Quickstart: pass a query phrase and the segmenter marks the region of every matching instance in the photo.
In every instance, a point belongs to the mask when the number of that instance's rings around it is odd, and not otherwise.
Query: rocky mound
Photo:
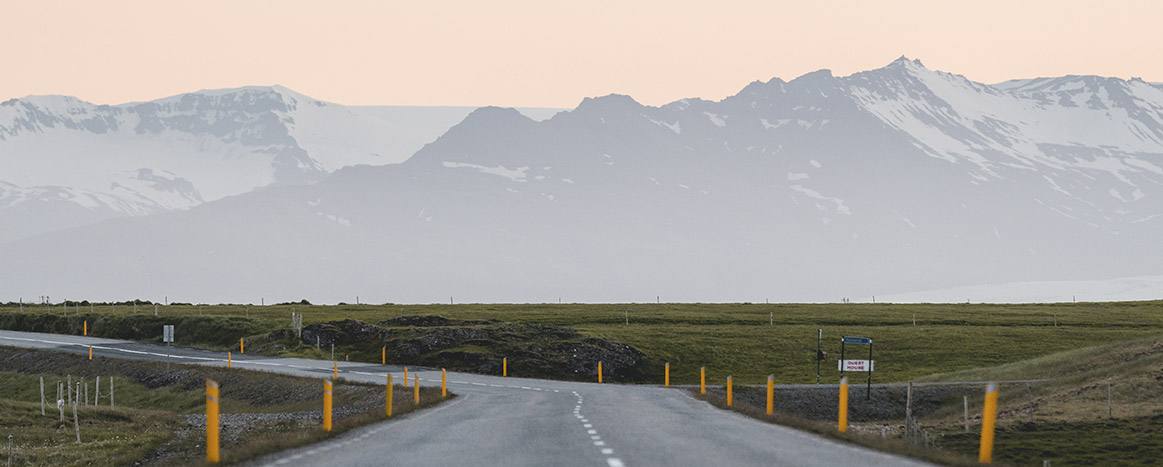
[[[469,320],[458,321],[439,316],[404,316],[372,324],[351,319],[310,325],[303,328],[301,345],[328,347],[334,343],[337,350],[378,360],[380,346],[388,345],[390,363],[447,368],[451,370],[500,375],[503,357],[509,358],[509,375],[518,376],[589,381],[595,379],[597,361],[603,362],[604,377],[610,381],[627,382],[647,381],[648,375],[661,373],[661,365],[651,361],[639,350],[629,345],[580,334],[573,328],[541,324]]]

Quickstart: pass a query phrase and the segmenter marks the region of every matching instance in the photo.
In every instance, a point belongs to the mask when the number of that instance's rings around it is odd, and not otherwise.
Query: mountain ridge
[[[69,96],[32,96],[0,102],[0,180],[7,184],[0,194],[8,203],[0,207],[0,216],[9,220],[8,227],[0,228],[0,241],[114,217],[146,215],[188,208],[226,196],[245,193],[266,185],[312,183],[327,173],[349,165],[398,163],[465,116],[472,108],[448,107],[435,108],[376,106],[349,107],[323,102],[279,85],[206,90],[169,96],[151,101],[112,105],[94,104]],[[548,110],[528,109],[545,115]],[[28,205],[17,209],[16,202]]]
[[[12,290],[67,296],[187,296],[199,301],[253,301],[255,296],[341,301],[356,293],[370,301],[433,302],[455,295],[463,301],[531,301],[560,296],[583,301],[641,301],[659,295],[675,301],[823,301],[915,290],[935,290],[971,284],[1158,275],[1163,214],[1155,200],[1163,194],[1163,145],[1154,135],[1163,128],[1163,99],[1140,84],[1122,80],[1126,95],[1059,87],[1009,92],[903,59],[879,69],[837,77],[828,72],[809,73],[786,83],[776,77],[718,101],[684,98],[655,108],[618,95],[585,99],[574,109],[537,122],[500,107],[476,110],[400,164],[344,167],[308,185],[283,185],[206,203],[188,211],[106,222],[82,231],[58,232],[0,246],[0,258],[25,273],[0,275]],[[63,257],[83,257],[116,271],[115,280],[90,277],[29,253],[51,249]]]

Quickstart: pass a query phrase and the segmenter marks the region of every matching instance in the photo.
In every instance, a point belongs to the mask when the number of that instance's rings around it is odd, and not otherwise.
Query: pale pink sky
[[[3,66],[0,70],[0,99],[35,94],[67,94],[102,104],[144,100],[200,89],[278,83],[320,99],[349,104],[571,106],[588,96],[622,92],[651,105],[686,97],[720,98],[734,93],[749,82],[778,76],[787,79],[824,67],[840,75],[881,66],[902,54],[920,59],[931,68],[955,72],[986,83],[1013,78],[1071,74],[1093,74],[1163,81],[1163,1],[1016,0],[951,2],[930,0],[704,1],[657,0],[389,1],[198,0],[4,1],[0,17]]]

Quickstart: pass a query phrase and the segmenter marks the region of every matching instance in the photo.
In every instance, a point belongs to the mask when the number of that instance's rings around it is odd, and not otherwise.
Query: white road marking
[[[620,459],[616,458],[607,458],[607,462],[609,467],[624,467],[623,463]]]

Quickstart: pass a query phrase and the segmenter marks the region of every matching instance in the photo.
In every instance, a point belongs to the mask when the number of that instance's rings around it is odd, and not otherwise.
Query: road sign
[[[871,399],[871,381],[873,369],[873,341],[871,338],[858,336],[843,336],[841,340],[841,352],[839,364],[839,368],[842,378],[846,372],[866,372],[867,376],[866,389],[866,398]],[[864,345],[868,346],[868,360],[846,360],[845,355],[846,345]]]
[[[174,343],[174,325],[163,325],[163,343]]]
[[[846,372],[870,372],[874,371],[874,361],[870,360],[842,360],[838,362],[839,370]]]

